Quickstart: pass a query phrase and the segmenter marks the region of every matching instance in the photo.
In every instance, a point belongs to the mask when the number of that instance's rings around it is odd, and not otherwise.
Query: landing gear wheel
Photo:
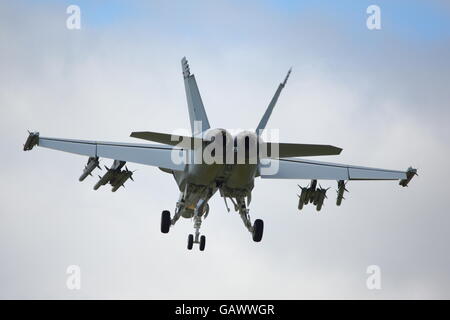
[[[200,251],[204,251],[206,242],[206,238],[203,234],[200,238],[200,242],[199,247]]]
[[[166,210],[165,209],[162,213],[161,220],[161,232],[164,233],[168,233],[171,225],[171,221],[170,212]]]
[[[193,246],[193,242],[194,238],[192,234],[189,234],[188,238],[188,242],[187,249],[190,250],[191,250]]]
[[[262,238],[263,234],[264,226],[263,220],[260,219],[256,219],[253,226],[253,231],[252,235],[253,241],[258,242],[260,242]]]

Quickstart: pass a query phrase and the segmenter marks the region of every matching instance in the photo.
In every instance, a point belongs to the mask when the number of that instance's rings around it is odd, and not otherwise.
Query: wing
[[[184,163],[180,161],[173,161],[173,152],[184,152],[180,149],[173,148],[169,146],[146,144],[138,144],[91,141],[53,138],[45,137],[40,137],[38,133],[30,133],[30,134],[24,146],[24,150],[30,150],[36,145],[47,148],[72,153],[92,157],[107,158],[121,161],[132,162],[147,165],[159,167],[171,170],[184,170]]]
[[[401,180],[401,185],[406,186],[416,173],[416,169],[409,168],[407,171],[402,171],[374,168],[324,162],[299,159],[266,159],[260,166],[261,177],[268,179],[310,179],[333,180]]]

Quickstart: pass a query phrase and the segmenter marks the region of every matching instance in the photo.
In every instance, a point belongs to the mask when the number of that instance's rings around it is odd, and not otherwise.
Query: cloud
[[[390,298],[449,298],[450,291],[447,229],[449,225],[446,183],[450,177],[445,170],[449,154],[447,106],[449,87],[448,42],[443,39],[430,42],[406,40],[389,29],[377,34],[353,26],[364,22],[352,18],[342,25],[343,12],[335,18],[311,7],[290,14],[259,2],[243,5],[231,2],[178,4],[134,2],[129,12],[108,25],[108,19],[86,21],[79,32],[65,29],[65,6],[59,2],[40,5],[19,2],[0,4],[0,62],[1,146],[4,156],[1,171],[0,256],[4,266],[0,270],[0,298]],[[191,61],[212,126],[231,128],[254,128],[287,69],[293,64],[294,70],[268,126],[281,129],[281,139],[290,142],[333,144],[344,148],[342,156],[327,161],[400,169],[417,165],[420,176],[404,189],[392,182],[349,182],[350,191],[341,208],[334,205],[334,180],[321,183],[333,187],[320,215],[311,207],[297,212],[297,181],[257,180],[250,211],[253,219],[264,218],[266,230],[262,243],[254,244],[237,214],[227,213],[219,196],[211,200],[211,213],[201,229],[207,236],[206,252],[186,251],[187,234],[193,232],[191,221],[181,219],[168,235],[159,234],[160,211],[174,208],[179,193],[173,178],[157,169],[129,163],[130,169],[138,169],[133,183],[113,194],[106,188],[93,192],[94,177],[82,183],[77,182],[86,158],[38,148],[28,153],[21,152],[27,129],[38,130],[45,136],[133,142],[128,133],[134,130],[172,131],[189,125],[179,61],[184,54]],[[76,292],[65,289],[67,265],[79,264],[82,271],[82,289]],[[382,291],[370,291],[365,287],[367,265],[378,264],[382,271]],[[91,13],[81,4],[82,16],[93,19],[102,12]],[[142,12],[135,16],[133,8]]]

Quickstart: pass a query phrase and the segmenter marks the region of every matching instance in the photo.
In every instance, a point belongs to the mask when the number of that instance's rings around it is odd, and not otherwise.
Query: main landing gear
[[[263,236],[264,226],[263,220],[259,219],[255,220],[253,225],[252,225],[249,213],[249,209],[247,207],[245,202],[245,198],[237,198],[237,203],[233,202],[235,206],[235,210],[238,211],[245,226],[252,235],[252,238],[254,242],[259,242],[261,241]]]

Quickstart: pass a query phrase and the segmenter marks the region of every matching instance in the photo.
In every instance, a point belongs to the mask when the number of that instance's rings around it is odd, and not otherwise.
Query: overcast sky
[[[2,151],[0,194],[0,298],[211,298],[339,298],[450,298],[450,223],[448,198],[450,138],[450,6],[444,1],[272,1],[0,1],[0,147]],[[192,221],[183,219],[166,235],[159,233],[161,211],[167,209],[173,213],[179,190],[171,176],[155,168],[129,163],[136,180],[113,194],[108,186],[92,191],[97,177],[89,177],[82,183],[77,181],[87,158],[40,148],[25,153],[21,150],[29,129],[53,137],[135,142],[128,134],[141,130],[169,132],[190,127],[179,60],[186,55],[197,80],[212,127],[249,129],[256,126],[276,88],[291,65],[294,69],[267,127],[279,129],[281,142],[334,144],[344,149],[340,156],[314,159],[401,170],[417,166],[419,174],[406,189],[394,182],[350,182],[342,207],[335,207],[336,181],[322,181],[322,186],[332,187],[320,215],[310,204],[300,213],[297,209],[297,182],[305,186],[309,181],[257,179],[250,208],[251,217],[265,219],[265,234],[261,243],[254,243],[236,212],[227,213],[222,199],[217,196],[211,200],[211,211],[201,230],[207,237],[206,252],[186,249],[187,235],[193,231]],[[81,269],[81,291],[66,289],[66,267],[77,264]],[[373,3],[381,7],[381,30],[368,31],[366,8]],[[66,29],[67,8],[72,3],[81,7],[81,30]],[[367,290],[367,266],[380,266],[382,290]]]

